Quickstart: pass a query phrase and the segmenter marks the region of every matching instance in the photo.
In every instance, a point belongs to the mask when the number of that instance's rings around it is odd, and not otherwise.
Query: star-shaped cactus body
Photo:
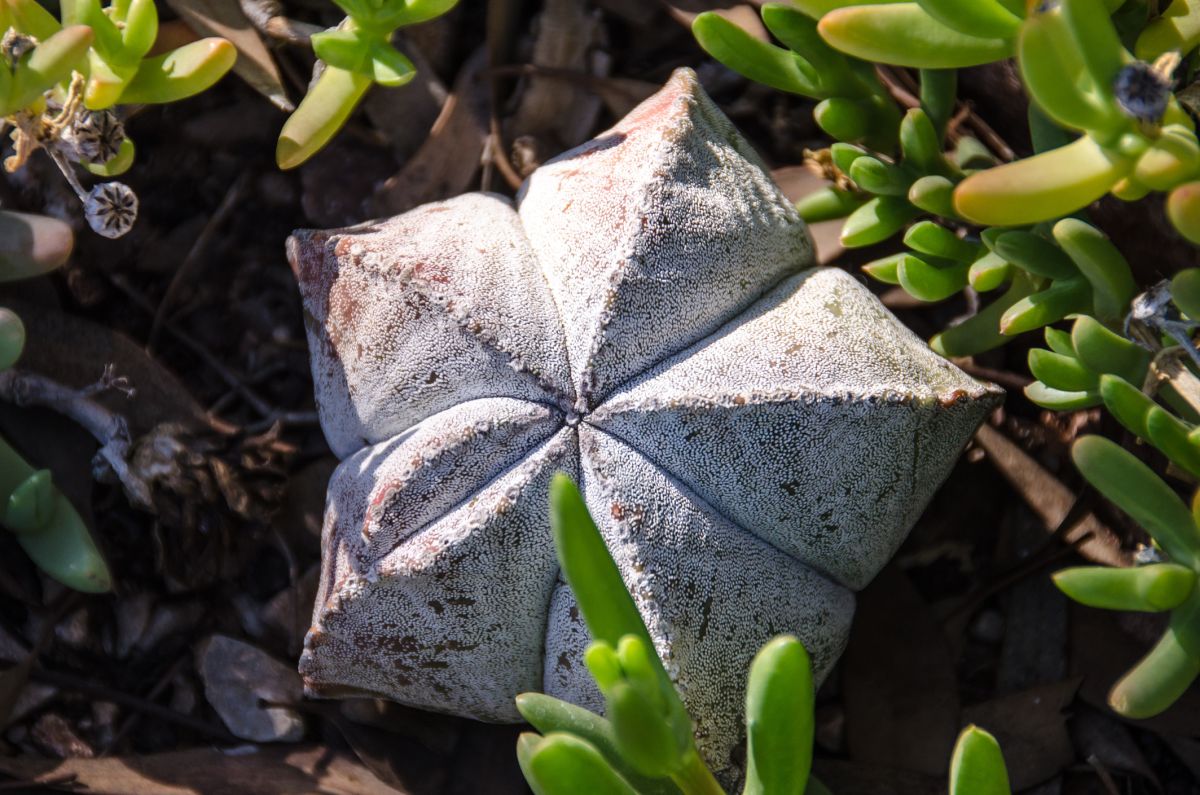
[[[760,645],[777,633],[794,632],[807,646],[819,679],[827,673],[845,644],[856,590],[864,586],[895,550],[999,393],[936,356],[844,271],[812,268],[812,239],[755,154],[698,86],[693,73],[684,69],[612,130],[538,168],[514,202],[491,194],[470,194],[377,223],[328,232],[298,232],[288,244],[307,310],[317,397],[326,437],[342,461],[330,484],[325,520],[323,573],[300,670],[313,695],[373,694],[412,705],[495,721],[519,721],[512,697],[536,689],[597,708],[600,702],[581,660],[588,638],[569,590],[559,577],[547,519],[547,482],[558,469],[576,478],[697,725],[700,746],[712,765],[726,769],[738,740],[746,667]]]

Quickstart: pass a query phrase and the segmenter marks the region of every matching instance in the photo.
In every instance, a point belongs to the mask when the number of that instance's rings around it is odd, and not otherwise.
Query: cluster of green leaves
[[[1190,511],[1172,489],[1132,454],[1102,437],[1088,436],[1076,441],[1072,453],[1078,469],[1093,486],[1147,529],[1156,547],[1146,564],[1128,570],[1081,566],[1056,573],[1055,583],[1073,599],[1095,607],[1146,612],[1172,611],[1170,627],[1158,645],[1113,688],[1109,700],[1117,710],[1132,717],[1147,717],[1166,709],[1200,673],[1200,592],[1195,587],[1200,564],[1200,501],[1195,497]],[[1070,333],[1046,328],[1047,349],[1033,349],[1029,356],[1030,369],[1039,380],[1025,390],[1034,401],[1049,408],[1074,409],[1102,405],[1130,432],[1162,453],[1183,476],[1200,480],[1200,410],[1195,393],[1196,379],[1184,361],[1190,361],[1189,317],[1200,317],[1200,268],[1179,273],[1159,300],[1171,299],[1173,306],[1155,308],[1149,318],[1158,324],[1144,330],[1156,347],[1164,330],[1176,325],[1174,345],[1158,348],[1157,359],[1176,357],[1178,377],[1164,380],[1153,397],[1141,388],[1158,380],[1147,377],[1153,364],[1151,350],[1130,341],[1087,316],[1077,317]],[[1132,322],[1140,322],[1135,310]]]
[[[695,746],[692,722],[656,653],[651,637],[574,482],[559,472],[550,486],[550,515],[553,538],[560,564],[593,640],[584,659],[606,702],[606,718],[544,694],[526,693],[517,697],[518,710],[540,734],[524,733],[518,741],[517,756],[522,770],[535,795],[723,795],[723,790],[704,763]],[[818,795],[829,791],[810,775],[814,732],[812,667],[802,643],[786,634],[770,641],[758,651],[750,666],[746,688],[747,757],[743,795]],[[960,735],[950,767],[951,795],[1007,795],[1009,788],[1004,762],[994,737],[971,725]]]
[[[83,520],[68,500],[54,485],[49,470],[35,470],[5,439],[0,438],[0,525],[13,534],[34,563],[53,578],[74,589],[86,592],[104,592],[111,588],[110,573]],[[12,213],[0,213],[0,238],[10,241],[28,238],[31,244],[15,248],[57,253],[35,258],[12,256],[0,258],[0,283],[34,275],[61,265],[69,251],[69,227],[57,221]],[[26,338],[25,328],[19,317],[8,308],[0,308],[0,376],[16,364],[23,350]],[[68,235],[65,247],[61,240],[45,239]]]
[[[1098,231],[1079,221],[987,228],[977,235],[959,234],[973,224],[959,205],[964,186],[1001,169],[983,144],[969,136],[960,136],[953,151],[947,151],[945,135],[955,101],[956,77],[952,67],[973,60],[960,52],[965,34],[950,30],[916,2],[855,6],[835,0],[802,0],[794,6],[764,5],[762,15],[772,31],[789,30],[788,49],[756,40],[716,13],[700,14],[693,27],[701,46],[731,68],[752,78],[787,64],[801,75],[829,62],[856,74],[872,65],[830,47],[829,23],[840,19],[856,33],[834,27],[860,45],[851,52],[875,58],[882,55],[861,43],[882,35],[875,22],[896,14],[917,20],[883,43],[908,42],[907,49],[934,50],[949,61],[924,60],[920,64],[920,107],[907,110],[889,139],[876,132],[872,141],[856,126],[822,123],[821,107],[833,101],[800,81],[787,81],[788,91],[823,99],[814,114],[821,126],[839,141],[828,150],[828,166],[848,184],[825,187],[797,202],[797,209],[809,223],[845,217],[840,241],[848,248],[879,244],[904,230],[904,250],[866,265],[865,271],[878,280],[898,285],[920,300],[930,302],[946,300],[968,286],[981,293],[995,291],[1001,296],[967,321],[935,337],[930,345],[948,357],[976,354],[1004,344],[1009,337],[1056,322],[1073,313],[1089,312],[1110,323],[1118,321],[1136,290],[1126,262]],[[1049,146],[1063,139],[1066,133],[1038,114],[1040,142]],[[1004,57],[1014,43],[975,53],[974,58]],[[906,38],[926,30],[920,42]],[[895,62],[898,56],[890,50],[882,53]]]
[[[1151,562],[1132,568],[1079,567],[1062,570],[1054,575],[1056,586],[1077,601],[1098,608],[1147,612],[1171,611],[1170,622],[1164,635],[1148,654],[1115,684],[1108,697],[1113,709],[1133,719],[1156,715],[1174,703],[1200,674],[1200,590],[1195,587],[1200,567],[1200,501],[1194,500],[1190,510],[1170,486],[1130,452],[1101,436],[1084,436],[1073,445],[1072,455],[1078,469],[1092,485],[1149,531],[1165,562]]]
[[[401,86],[413,79],[416,70],[409,59],[391,45],[391,37],[397,29],[426,21],[446,13],[456,4],[457,0],[333,0],[348,15],[338,27],[312,36],[313,49],[326,66],[283,127],[276,147],[276,162],[281,169],[289,169],[300,165],[323,147],[344,124],[372,83],[392,87]]]
[[[221,38],[205,38],[164,53],[149,55],[158,34],[158,15],[154,0],[115,0],[103,8],[97,0],[62,0],[60,21],[34,0],[1,0],[0,5],[0,30],[28,41],[33,46],[0,69],[0,96],[8,96],[0,106],[0,118],[22,113],[38,116],[46,107],[47,98],[61,105],[68,101],[73,74],[83,77],[82,104],[89,111],[101,111],[118,104],[168,103],[199,93],[212,85],[232,67],[237,54],[231,43]],[[113,175],[123,172],[132,164],[133,144],[125,138],[112,158],[101,163],[83,163],[98,174]]]
[[[1167,193],[1167,216],[1182,236],[1200,244],[1200,148],[1191,119],[1171,92],[1173,70],[1200,45],[1200,0],[1176,0],[1154,19],[1142,0],[1057,0],[1040,4],[1017,0],[796,0],[789,6],[763,6],[763,19],[784,47],[756,40],[716,14],[702,14],[693,25],[698,42],[719,61],[754,80],[821,100],[815,115],[821,127],[836,140],[821,163],[836,181],[796,204],[809,222],[845,217],[841,242],[848,247],[876,244],[902,232],[903,250],[865,265],[866,273],[928,303],[947,299],[965,288],[999,295],[970,317],[932,337],[930,345],[945,356],[969,356],[1000,346],[1017,334],[1043,329],[1048,348],[1030,351],[1028,398],[1053,411],[1103,406],[1137,437],[1162,452],[1184,479],[1200,480],[1200,358],[1190,336],[1200,315],[1200,270],[1180,273],[1165,294],[1174,304],[1141,296],[1128,263],[1101,231],[1087,223],[1081,209],[1107,193],[1132,202],[1154,191]],[[1160,562],[1127,570],[1072,569],[1055,579],[1067,594],[1089,604],[1131,610],[1173,610],[1171,629],[1154,651],[1113,689],[1112,705],[1126,714],[1144,716],[1165,709],[1200,671],[1200,614],[1192,597],[1197,554],[1195,521],[1172,490],[1129,454],[1100,439],[1084,438],[1076,447],[1075,460],[1092,485],[1140,521],[1157,542]],[[1035,155],[999,165],[977,140],[962,135],[948,152],[946,122],[955,103],[955,70],[1014,56],[1031,101],[1029,120]],[[919,69],[921,107],[909,109],[897,126],[866,127],[867,112],[844,109],[880,92],[839,93],[820,81],[828,69],[860,75],[877,63]],[[1155,387],[1153,359],[1175,353],[1179,378]],[[1145,486],[1140,497],[1123,486],[1131,482]],[[1070,331],[1053,326],[1072,319]],[[869,106],[874,119],[888,114]],[[1135,42],[1131,55],[1121,41]]]

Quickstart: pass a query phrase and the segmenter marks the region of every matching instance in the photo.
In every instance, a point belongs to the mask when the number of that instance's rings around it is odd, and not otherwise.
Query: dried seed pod
[[[130,230],[137,217],[138,207],[138,200],[133,190],[123,183],[113,181],[99,184],[86,195],[84,203],[85,215],[90,226],[96,233],[109,238],[119,238]]]
[[[114,112],[107,110],[97,111],[81,110],[76,116],[72,123],[63,133],[61,141],[69,149],[66,153],[71,159],[88,164],[103,165],[117,155],[125,138],[125,131],[122,123]]]
[[[1148,123],[1158,123],[1166,112],[1171,96],[1172,80],[1154,65],[1139,61],[1133,61],[1122,68],[1116,77],[1113,88],[1118,105],[1130,117]]]
[[[9,29],[0,40],[0,56],[7,62],[10,67],[15,66],[22,56],[34,48],[38,41],[30,36],[19,32],[13,28]]]

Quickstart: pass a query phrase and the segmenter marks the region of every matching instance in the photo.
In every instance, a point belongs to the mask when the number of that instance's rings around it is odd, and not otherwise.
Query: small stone
[[[989,608],[981,611],[970,624],[970,634],[972,638],[980,642],[992,645],[998,644],[1003,638],[1005,622],[1002,614],[997,610]]]
[[[256,742],[297,742],[303,737],[305,726],[302,716],[294,709],[263,704],[297,704],[303,697],[302,685],[295,671],[254,646],[226,636],[214,635],[201,645],[197,653],[197,669],[204,683],[205,696],[232,733],[239,738]]]
[[[46,713],[38,719],[31,730],[31,737],[38,747],[50,755],[65,759],[72,758],[95,758],[95,750],[77,734],[75,730],[65,718],[55,713]]]

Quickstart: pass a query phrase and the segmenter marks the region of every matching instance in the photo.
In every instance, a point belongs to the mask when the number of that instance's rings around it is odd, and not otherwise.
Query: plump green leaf
[[[524,747],[519,746],[518,753],[527,779],[537,792],[547,795],[578,795],[585,792],[597,795],[638,795],[637,791],[610,766],[596,748],[578,737],[560,733],[552,733],[538,740],[525,741]]]
[[[1025,387],[1023,391],[1027,398],[1037,405],[1049,410],[1062,412],[1083,410],[1100,404],[1101,399],[1097,390],[1070,391],[1053,388],[1040,381],[1036,381]]]
[[[830,97],[819,102],[813,111],[813,117],[819,127],[831,137],[839,141],[851,142],[864,140],[871,132],[874,120],[867,106],[860,101],[843,97]]]
[[[1086,206],[1107,193],[1132,167],[1129,161],[1101,147],[1088,136],[1083,136],[1071,144],[970,175],[955,190],[955,207],[960,215],[976,223],[994,226],[1023,226],[1067,215]]]
[[[822,17],[818,29],[825,40],[836,49],[863,60],[917,68],[934,69],[956,68],[979,65],[1007,58],[1012,54],[1012,42],[1007,39],[970,36],[947,27],[935,19],[914,1],[882,5],[860,5],[834,10]]]
[[[848,174],[855,160],[869,154],[863,147],[848,142],[836,142],[830,146],[830,158],[836,168],[844,174]]]
[[[1194,320],[1200,320],[1200,268],[1188,268],[1175,275],[1171,282],[1171,297],[1176,306],[1186,315]]]
[[[995,239],[993,251],[1007,261],[1037,276],[1052,279],[1067,279],[1078,275],[1079,271],[1070,258],[1058,246],[1041,236],[1028,231],[1013,230],[1004,232]]]
[[[1150,411],[1158,405],[1140,390],[1119,376],[1107,374],[1100,378],[1100,393],[1109,412],[1127,429],[1140,438],[1147,439],[1149,435],[1147,421]]]
[[[1013,304],[1000,319],[1000,332],[1010,336],[1039,328],[1061,320],[1071,314],[1083,311],[1089,308],[1091,300],[1091,288],[1083,277],[1055,281],[1046,288],[1030,295]]]
[[[897,278],[905,291],[919,300],[929,302],[941,301],[961,291],[967,284],[968,263],[950,261],[918,256],[910,254],[901,259],[897,269]]]
[[[1175,417],[1162,407],[1155,406],[1147,412],[1145,420],[1148,439],[1152,444],[1170,458],[1172,462],[1194,475],[1200,478],[1200,448],[1188,438],[1193,428]]]
[[[919,174],[948,174],[948,167],[942,151],[941,139],[932,122],[922,108],[911,108],[906,113],[901,122],[899,129],[899,140],[905,164],[914,167]]]
[[[866,201],[852,192],[829,185],[816,190],[797,201],[795,207],[801,218],[807,223],[811,224],[845,217]]]
[[[747,758],[746,781],[743,795],[804,795],[811,767],[814,726],[814,694],[810,660],[802,644],[793,636],[780,636],[767,643],[756,655],[750,667],[746,696]]]
[[[399,87],[411,81],[416,76],[416,68],[408,58],[389,44],[385,42],[377,42],[369,51],[371,63],[371,76],[375,82],[388,87]]]
[[[1110,330],[1092,317],[1081,315],[1076,319],[1071,332],[1071,345],[1080,361],[1095,373],[1113,373],[1131,383],[1140,384],[1144,379],[1151,357],[1148,350]]]
[[[612,767],[642,795],[680,795],[680,790],[670,779],[662,778],[654,779],[641,776],[630,768],[617,749],[616,739],[611,726],[606,719],[583,708],[540,693],[524,693],[516,697],[517,707],[523,718],[541,733],[563,732],[579,737],[594,746]]]
[[[951,763],[949,778],[950,795],[1011,795],[1007,771],[1000,747],[992,735],[976,726],[970,725],[961,733],[956,743]]]
[[[120,94],[120,102],[131,104],[168,103],[191,96],[209,88],[231,69],[236,59],[237,51],[226,39],[212,37],[193,42],[163,55],[143,60],[136,73]]]
[[[1166,206],[1167,215],[1173,226],[1182,236],[1192,243],[1200,245],[1200,181],[1192,181],[1179,186],[1169,194]]]
[[[415,25],[435,18],[447,13],[457,4],[458,0],[384,0],[382,9],[378,16],[378,28],[388,33],[399,27]]]
[[[1131,301],[1137,290],[1130,267],[1125,259],[1104,233],[1087,223],[1075,218],[1065,218],[1053,226],[1054,238],[1071,259],[1091,285],[1096,313],[1101,320],[1116,322],[1123,318]]]
[[[875,279],[883,283],[896,285],[900,284],[898,272],[900,263],[910,255],[906,252],[901,252],[872,261],[862,266],[862,270]]]
[[[1168,485],[1135,456],[1104,437],[1090,435],[1079,438],[1073,445],[1072,458],[1083,476],[1106,497],[1146,529],[1167,554],[1177,563],[1194,567],[1200,559],[1200,536],[1189,509]]]
[[[75,25],[64,28],[41,42],[29,53],[20,60],[13,74],[7,100],[0,109],[8,113],[25,108],[41,97],[43,93],[68,77],[72,71],[80,66],[94,40],[92,29],[85,26]]]
[[[678,770],[681,765],[680,750],[675,744],[673,730],[661,713],[648,704],[643,691],[626,681],[619,681],[604,690],[607,715],[613,727],[621,754],[636,771],[647,777],[666,777]]]
[[[819,35],[816,22],[795,7],[779,3],[767,3],[760,9],[764,25],[783,45],[802,58],[803,62],[813,70],[812,80],[824,91],[826,96],[842,95],[853,98],[862,98],[870,94],[886,96],[886,92],[871,69],[864,70],[841,53],[829,46]]]
[[[957,0],[917,0],[922,8],[944,25],[961,33],[984,38],[1007,38],[1015,35],[1021,23],[1021,18],[995,0],[976,0],[964,3]]]
[[[311,35],[312,50],[326,65],[349,71],[365,72],[369,58],[369,42],[365,40],[360,31],[345,29],[332,29]]]
[[[40,40],[45,40],[60,30],[63,25],[36,0],[8,0],[0,10],[0,27],[12,27]]]
[[[74,236],[70,226],[63,221],[46,216],[0,210],[0,283],[42,275],[60,267],[69,259],[74,243]]]
[[[4,440],[0,439],[0,524],[16,532],[17,540],[35,564],[50,576],[73,589],[89,593],[97,593],[109,591],[112,585],[111,574],[81,517],[63,494],[53,486],[48,471],[36,471]]]
[[[1009,288],[1004,294],[963,322],[934,336],[929,343],[932,349],[943,356],[952,357],[976,355],[1004,344],[1009,340],[999,330],[1000,319],[1013,305],[1027,297],[1035,288],[1033,282],[1023,274],[1017,274],[1013,279]]]
[[[914,207],[905,198],[890,196],[878,196],[868,201],[852,213],[846,220],[841,233],[841,243],[848,248],[861,247],[880,242],[895,234],[920,213],[919,209]]]
[[[862,189],[874,195],[900,197],[906,196],[914,178],[912,173],[897,165],[885,162],[875,157],[867,155],[855,159],[851,165],[848,176]]]
[[[1185,53],[1194,49],[1200,41],[1200,0],[1172,0],[1159,17],[1151,21],[1139,35],[1135,48],[1136,57],[1151,63],[1162,54],[1174,50]]]
[[[125,49],[130,56],[143,57],[149,52],[154,43],[158,33],[158,14],[154,0],[132,0],[125,15],[122,32],[122,40]]]
[[[815,20],[819,19],[834,10],[851,6],[863,4],[863,0],[792,0],[793,5],[803,13]],[[911,0],[870,0],[875,4],[906,2]]]
[[[1183,125],[1168,125],[1138,159],[1132,177],[1141,184],[1156,191],[1168,191],[1187,180],[1195,178],[1200,167],[1200,144],[1192,130]]]
[[[700,46],[714,58],[729,68],[756,82],[784,91],[822,99],[827,95],[821,89],[816,71],[795,53],[759,40],[736,24],[715,12],[703,12],[693,21],[692,32]]]
[[[1048,346],[1053,352],[1074,358],[1078,358],[1075,351],[1073,341],[1070,333],[1048,326],[1044,330],[1044,337]]]
[[[1055,573],[1053,579],[1058,588],[1074,600],[1088,606],[1105,609],[1146,612],[1158,612],[1172,609],[1182,604],[1193,591],[1196,580],[1196,571],[1177,564],[1164,563],[1131,568],[1111,568],[1092,566],[1067,568]]]
[[[988,251],[971,264],[968,273],[969,284],[978,292],[987,292],[998,288],[1008,281],[1012,273],[1012,266],[1001,257],[993,252]]]
[[[1028,362],[1030,371],[1035,377],[1048,386],[1063,391],[1092,391],[1098,393],[1098,375],[1084,366],[1074,357],[1042,349],[1034,348],[1029,351]]]
[[[550,488],[550,523],[556,551],[564,576],[571,588],[592,638],[606,643],[615,648],[623,636],[630,635],[640,638],[649,648],[653,648],[653,642],[598,529],[589,514],[583,498],[575,484],[564,473],[554,475]]]
[[[1194,593],[1185,605],[1175,610],[1167,631],[1147,655],[1114,686],[1109,695],[1109,702],[1115,711],[1128,718],[1139,719],[1153,717],[1171,706],[1191,685],[1200,673],[1200,600]]]
[[[371,84],[371,78],[362,74],[328,66],[285,123],[277,143],[276,161],[281,170],[299,166],[324,146],[343,125]]]
[[[948,229],[932,221],[921,221],[912,225],[907,231],[903,239],[905,244],[919,253],[963,263],[972,263],[982,254],[982,246],[964,240]]]
[[[956,217],[953,205],[953,195],[954,183],[944,176],[936,175],[928,175],[915,180],[910,187],[907,196],[908,200],[915,206],[924,211],[945,218],[952,218]]]
[[[24,324],[16,313],[6,307],[0,307],[0,371],[8,369],[15,365],[22,353],[26,337]]]
[[[1107,100],[1111,96],[1113,84],[1126,59],[1126,54],[1108,13],[1100,0],[1061,0],[1056,9],[1045,13],[1061,15],[1087,70],[1101,95]]]

